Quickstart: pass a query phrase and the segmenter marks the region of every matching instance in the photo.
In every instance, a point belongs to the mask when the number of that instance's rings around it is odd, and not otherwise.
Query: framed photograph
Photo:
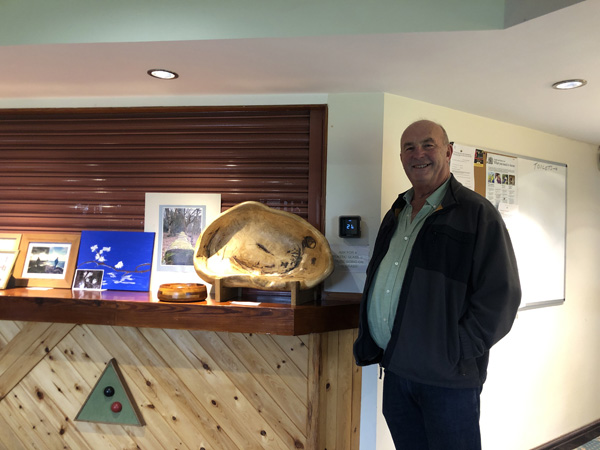
[[[155,258],[152,275],[152,290],[156,290],[161,284],[177,282],[199,282],[199,277],[194,270],[193,261],[193,254],[196,243],[203,230],[221,213],[221,194],[167,193],[146,193],[145,204],[145,231],[155,232],[157,237],[154,252]]]
[[[0,250],[0,289],[5,289],[12,274],[19,250]]]
[[[87,272],[96,271],[103,271],[103,276],[100,289],[132,291],[149,291],[153,251],[155,238],[155,233],[130,231],[92,231],[84,230],[81,234],[81,243],[76,268]]]
[[[49,287],[62,288],[71,288],[81,237],[80,233],[24,233],[22,237],[18,256],[14,271],[17,286]]]
[[[72,289],[75,290],[102,290],[102,283],[104,274],[104,270],[100,269],[92,269],[88,270],[84,269],[76,269]]]
[[[0,233],[0,251],[8,251],[19,250],[20,246],[20,243],[22,235],[15,233]]]

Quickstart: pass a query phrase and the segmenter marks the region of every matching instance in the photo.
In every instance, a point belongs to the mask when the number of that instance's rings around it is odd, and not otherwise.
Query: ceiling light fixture
[[[176,73],[172,71],[161,69],[152,69],[147,72],[150,76],[161,79],[168,80],[175,79],[179,77],[180,76]]]
[[[565,90],[574,89],[580,87],[581,87],[587,84],[587,81],[583,79],[568,79],[570,80],[565,80],[557,82],[552,85],[553,88],[559,90]]]

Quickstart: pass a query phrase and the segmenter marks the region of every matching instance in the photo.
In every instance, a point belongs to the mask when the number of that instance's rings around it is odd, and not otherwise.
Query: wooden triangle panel
[[[108,362],[107,366],[96,384],[89,395],[81,409],[75,418],[76,421],[96,422],[110,424],[130,425],[141,426],[145,425],[141,412],[137,406],[118,366],[114,358]]]

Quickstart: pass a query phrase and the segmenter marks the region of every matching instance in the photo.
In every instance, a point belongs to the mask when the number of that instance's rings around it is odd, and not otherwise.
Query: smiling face
[[[428,195],[434,192],[450,175],[449,161],[452,155],[452,148],[442,127],[430,121],[420,121],[412,124],[405,130],[401,138],[401,160],[405,171],[417,195]]]

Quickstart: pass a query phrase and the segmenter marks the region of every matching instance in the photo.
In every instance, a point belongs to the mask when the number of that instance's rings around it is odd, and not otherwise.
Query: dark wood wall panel
[[[326,106],[314,106],[199,108],[127,108],[28,110],[0,110],[0,159],[2,166],[0,181],[0,231],[74,231],[86,229],[143,230],[145,192],[221,193],[223,210],[243,201],[254,200],[300,215],[321,230],[323,214]]]

